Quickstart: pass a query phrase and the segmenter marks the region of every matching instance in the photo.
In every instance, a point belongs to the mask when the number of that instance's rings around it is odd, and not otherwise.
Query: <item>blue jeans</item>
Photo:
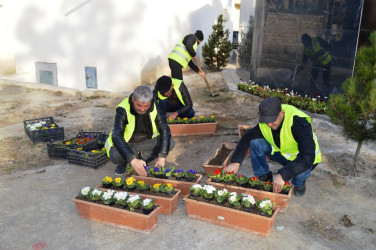
[[[274,152],[274,155],[271,155],[272,147],[264,138],[257,139],[251,140],[250,144],[251,158],[253,170],[255,176],[259,177],[268,173],[269,171],[269,166],[266,160],[266,154],[270,159],[285,165],[290,162],[283,156],[282,156],[280,152]],[[292,184],[297,187],[299,187],[303,185],[310,175],[313,165],[309,169],[302,173],[292,179]]]
[[[167,98],[163,100],[159,100],[158,106],[159,106],[162,116],[166,116],[167,111],[168,112],[175,112],[181,108],[184,107],[181,103],[177,104],[174,104],[170,103],[169,99]],[[184,113],[179,115],[180,118],[191,118],[195,115],[195,111],[192,109],[190,109],[190,110]]]

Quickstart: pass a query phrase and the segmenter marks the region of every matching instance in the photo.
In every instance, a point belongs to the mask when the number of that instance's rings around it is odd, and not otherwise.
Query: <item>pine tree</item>
[[[356,168],[360,152],[363,141],[376,139],[376,31],[371,33],[370,40],[372,46],[361,47],[356,55],[355,64],[355,71],[353,77],[346,80],[342,86],[343,94],[330,95],[327,112],[331,119],[334,123],[343,125],[345,135],[350,138],[358,142],[354,158],[354,172]]]
[[[209,35],[208,44],[206,42],[202,48],[202,52],[204,59],[204,63],[211,69],[219,71],[227,65],[230,55],[232,49],[232,45],[229,39],[229,31],[227,28],[224,32],[223,20],[223,16],[219,15],[217,20],[217,24],[213,25],[213,34]]]
[[[253,39],[254,19],[254,16],[250,16],[248,30],[244,35],[243,31],[241,35],[242,39],[238,49],[239,53],[239,63],[241,67],[246,69],[248,71],[250,70],[251,62],[252,49]]]

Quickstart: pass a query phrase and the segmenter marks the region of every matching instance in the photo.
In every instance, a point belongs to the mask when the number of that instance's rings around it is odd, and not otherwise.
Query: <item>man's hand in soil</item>
[[[165,165],[165,158],[159,157],[156,162],[155,165],[155,167],[164,167]]]
[[[176,117],[179,115],[177,114],[179,113],[175,112],[171,114],[168,118],[173,120],[177,118]]]
[[[281,191],[283,187],[285,182],[280,174],[278,174],[274,180],[273,183],[273,191],[274,193],[278,193],[281,192]]]
[[[143,176],[147,176],[147,174],[145,170],[144,166],[146,166],[146,162],[140,159],[136,159],[136,158],[132,160],[130,164],[131,164],[132,168],[135,170],[138,175]]]
[[[230,164],[226,167],[223,169],[223,171],[228,172],[232,172],[237,173],[239,169],[240,165],[239,163],[232,163]]]

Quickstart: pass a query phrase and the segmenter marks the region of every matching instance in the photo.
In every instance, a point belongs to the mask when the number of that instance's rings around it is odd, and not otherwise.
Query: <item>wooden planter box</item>
[[[242,137],[246,131],[247,130],[253,127],[252,125],[238,125],[239,140]],[[250,150],[249,147],[246,155],[249,156],[250,156]]]
[[[225,188],[230,192],[244,193],[252,195],[256,200],[263,200],[264,198],[268,198],[272,201],[270,202],[275,202],[277,207],[279,207],[281,213],[286,213],[293,189],[294,188],[291,188],[288,194],[282,194],[270,192],[241,187],[240,186],[228,185],[220,183],[216,183],[211,181],[211,177],[207,179],[206,183],[215,187],[218,189],[222,189]]]
[[[185,124],[168,124],[169,127],[171,132],[172,136],[179,136],[196,135],[200,135],[215,134],[217,123],[218,122],[212,122],[210,123],[205,123]]]
[[[128,194],[137,194],[143,197],[144,198],[150,198],[154,199],[154,203],[161,206],[161,208],[159,212],[162,214],[170,215],[176,210],[179,196],[181,192],[181,190],[176,189],[176,191],[177,191],[173,197],[167,197],[152,195],[142,193],[130,192],[127,191]],[[103,191],[107,191],[109,189],[103,188],[103,184],[101,184],[96,188],[98,188]],[[118,192],[121,190],[114,190]]]
[[[210,156],[208,160],[203,163],[202,167],[203,167],[205,171],[205,175],[207,175],[208,176],[211,172],[216,170],[217,169],[222,169],[226,167],[231,158],[234,148],[235,150],[236,145],[235,143],[231,143],[223,142],[219,148],[217,148],[215,152]],[[223,157],[223,152],[221,152],[225,150],[230,151],[230,153],[226,156],[224,160],[220,159],[218,159]],[[213,162],[222,162],[219,164],[213,164]]]
[[[148,215],[138,213],[116,208],[109,206],[98,204],[91,202],[77,199],[73,197],[73,202],[75,202],[79,215],[84,218],[94,221],[118,227],[133,231],[147,234],[151,232],[156,226],[158,221],[158,215],[160,211],[161,207],[159,206],[155,209]]]
[[[175,187],[173,188],[181,190],[180,196],[184,196],[190,193],[190,187],[195,184],[199,183],[202,178],[202,175],[200,174],[196,174],[196,176],[198,176],[197,180],[194,182],[179,181],[175,180],[165,179],[151,177],[147,177],[136,175],[132,175],[136,180],[137,181],[144,181],[145,183],[149,185],[153,185],[157,183],[168,184],[166,183],[170,183]]]
[[[275,222],[276,215],[279,211],[278,206],[274,211],[272,217],[267,217],[234,209],[216,205],[208,203],[202,202],[185,197],[184,200],[186,204],[188,216],[193,219],[194,219],[222,226],[242,231],[252,233],[266,237],[269,236],[271,230]]]

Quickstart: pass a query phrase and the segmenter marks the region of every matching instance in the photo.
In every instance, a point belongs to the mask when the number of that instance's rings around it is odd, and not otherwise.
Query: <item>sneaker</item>
[[[264,182],[268,181],[273,182],[273,175],[271,171],[268,172],[268,173],[257,178],[259,179],[259,180]]]
[[[115,170],[115,175],[123,175],[125,173],[126,169],[127,168],[123,165],[118,165]]]
[[[305,182],[302,186],[298,187],[294,187],[293,192],[295,196],[300,197],[304,196],[304,195],[306,191],[306,187]]]

